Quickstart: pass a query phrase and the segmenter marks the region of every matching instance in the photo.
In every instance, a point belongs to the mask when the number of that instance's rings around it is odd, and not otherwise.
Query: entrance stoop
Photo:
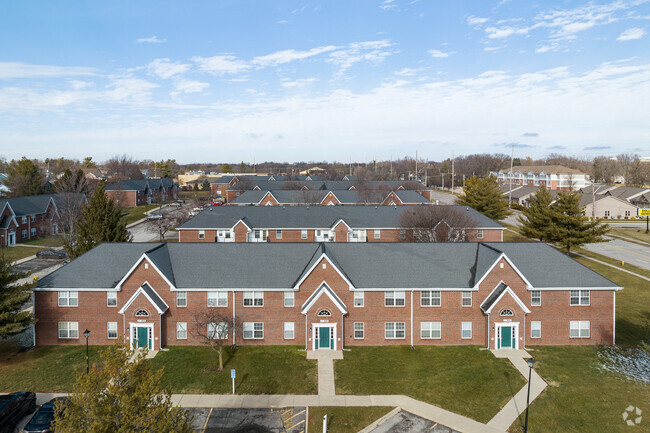
[[[343,351],[337,350],[326,350],[320,349],[322,350],[308,350],[306,353],[306,359],[313,360],[334,360],[343,359]]]

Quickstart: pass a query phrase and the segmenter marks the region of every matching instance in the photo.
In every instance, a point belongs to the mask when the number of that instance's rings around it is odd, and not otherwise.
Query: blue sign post
[[[235,385],[236,371],[235,369],[231,369],[232,388],[232,393],[234,396],[235,392]]]

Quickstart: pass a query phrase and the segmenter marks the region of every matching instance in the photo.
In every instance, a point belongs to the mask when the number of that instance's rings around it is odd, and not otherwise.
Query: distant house
[[[305,190],[246,190],[230,201],[229,205],[238,206],[283,206],[316,205],[329,206],[338,205],[342,206],[363,204],[372,206],[387,205],[395,206],[425,204],[433,205],[433,203],[413,190],[386,191],[328,190]]]
[[[118,204],[124,207],[131,207],[177,199],[178,188],[173,179],[165,178],[154,178],[149,179],[125,180],[113,184],[109,184],[105,187],[107,196]]]
[[[581,194],[580,206],[584,206],[584,214],[590,218],[593,214],[595,218],[604,219],[627,219],[637,216],[637,207],[629,202],[614,196],[603,194],[599,194],[592,196],[592,194]]]
[[[497,177],[498,184],[510,184],[522,186],[545,186],[547,189],[569,191],[579,190],[591,184],[586,174],[578,170],[556,165],[551,166],[518,166],[513,168],[512,171],[508,168],[490,174]]]
[[[55,203],[53,194],[38,195],[0,199],[0,245],[4,246],[8,246],[23,242],[32,239],[58,233],[57,219],[57,208]]]

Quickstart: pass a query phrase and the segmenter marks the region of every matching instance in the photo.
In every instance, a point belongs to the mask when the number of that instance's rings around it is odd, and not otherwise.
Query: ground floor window
[[[385,339],[405,339],[405,322],[385,322]]]
[[[58,328],[59,338],[64,339],[74,339],[79,338],[78,326],[78,322],[58,322]]]
[[[462,339],[471,339],[472,337],[472,322],[462,322],[462,336],[461,334]]]
[[[364,339],[364,323],[362,322],[354,322],[354,338],[357,339]]]
[[[294,327],[294,322],[284,322],[284,339],[293,339],[295,338]]]
[[[570,338],[590,338],[590,321],[570,321]]]
[[[243,339],[264,339],[264,326],[263,322],[244,322],[243,327]]]
[[[185,322],[177,322],[177,339],[187,339],[187,323]]]
[[[532,321],[531,324],[531,338],[541,338],[541,322],[539,321]]]
[[[421,322],[421,339],[441,339],[441,322]]]
[[[118,337],[117,322],[107,322],[107,338],[110,339],[115,339]]]
[[[216,339],[223,340],[228,338],[228,324],[225,322],[212,322],[207,324],[207,335],[209,339]]]

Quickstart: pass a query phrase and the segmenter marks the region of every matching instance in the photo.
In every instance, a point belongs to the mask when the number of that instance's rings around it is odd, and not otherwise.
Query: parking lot
[[[249,409],[201,408],[192,408],[188,409],[194,418],[193,423],[194,431],[201,433],[300,433],[305,431],[306,417],[306,407],[297,407],[295,408]]]

